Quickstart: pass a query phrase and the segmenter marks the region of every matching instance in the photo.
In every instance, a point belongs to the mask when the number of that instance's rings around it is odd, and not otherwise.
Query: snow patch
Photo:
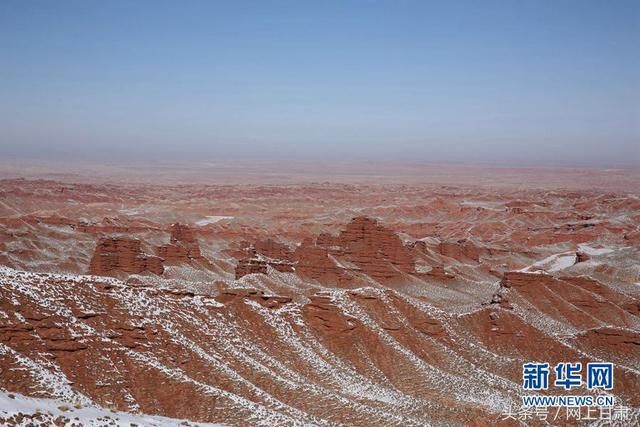
[[[595,248],[591,246],[583,244],[578,245],[579,251],[586,253],[587,255],[594,256],[603,255],[608,254],[614,252],[614,249],[610,248],[603,247],[599,248]]]
[[[555,254],[550,256],[518,271],[522,272],[533,273],[542,271],[553,272],[560,271],[573,266],[576,262],[577,258],[575,252],[563,252],[565,253]]]
[[[61,400],[34,398],[15,393],[9,393],[0,389],[0,417],[8,419],[19,414],[32,415],[39,413],[40,417],[48,415],[52,421],[61,416],[69,419],[69,423],[86,426],[104,426],[113,420],[113,425],[126,426],[134,425],[162,427],[173,427],[189,421],[164,417],[113,411],[105,408],[92,405],[85,406],[81,405],[75,406]],[[27,416],[18,426],[35,425]],[[218,424],[202,423],[193,424],[189,423],[184,425],[193,425],[213,427],[222,425]]]
[[[207,216],[203,219],[199,220],[194,223],[199,226],[204,226],[209,224],[213,224],[223,220],[230,220],[235,218],[232,216]]]

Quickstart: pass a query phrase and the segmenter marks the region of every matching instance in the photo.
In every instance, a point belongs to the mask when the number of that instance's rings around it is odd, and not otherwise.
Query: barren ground
[[[497,168],[486,166],[417,164],[193,163],[79,166],[2,160],[0,172],[0,388],[8,392],[169,417],[237,425],[488,425],[498,423],[502,410],[519,402],[523,362],[608,361],[616,363],[614,394],[637,422],[640,410],[640,171],[619,169]]]

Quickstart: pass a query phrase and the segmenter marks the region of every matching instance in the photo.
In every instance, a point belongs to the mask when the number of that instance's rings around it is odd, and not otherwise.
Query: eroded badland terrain
[[[132,172],[127,176],[102,170],[36,176],[30,170],[6,169],[0,184],[0,387],[7,392],[190,420],[235,425],[347,425],[351,426],[494,425],[507,406],[518,404],[522,390],[522,362],[614,362],[616,398],[632,410],[630,423],[638,422],[640,398],[640,175],[635,171],[583,171],[552,169],[428,168],[395,166],[376,175],[375,167],[324,174],[310,166],[308,172],[257,174],[200,175],[200,179],[173,171]]]

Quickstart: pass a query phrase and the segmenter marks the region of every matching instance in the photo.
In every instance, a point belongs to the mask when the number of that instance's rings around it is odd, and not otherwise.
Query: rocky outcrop
[[[381,225],[374,219],[366,217],[357,217],[352,220],[340,234],[339,239],[339,244],[348,260],[356,264],[366,273],[375,279],[384,281],[396,277],[400,271],[410,273],[415,271],[415,263],[410,249],[404,246],[397,234]]]
[[[459,261],[465,261],[472,260],[479,263],[481,256],[487,251],[467,239],[461,239],[456,241],[449,241],[440,243],[437,248],[439,253],[447,257],[453,258]]]
[[[400,277],[404,273],[415,273],[415,264],[411,248],[405,246],[398,236],[392,231],[379,224],[376,220],[366,217],[357,217],[352,220],[338,236],[323,233],[315,240],[307,238],[292,253],[286,245],[270,240],[263,241],[250,247],[248,257],[240,261],[236,270],[236,278],[251,273],[265,273],[267,264],[281,271],[295,271],[300,277],[318,281],[324,284],[346,285],[354,281],[350,272],[363,273],[376,280],[384,282]],[[257,253],[263,258],[256,258]]]
[[[204,266],[209,266],[209,262],[201,254],[199,245],[192,230],[186,225],[178,223],[173,223],[170,229],[171,234],[170,243],[165,245],[159,246],[156,251],[157,255],[164,259],[167,264],[172,264],[176,265],[183,264],[200,264]]]
[[[235,270],[235,277],[238,279],[248,274],[252,274],[256,273],[267,274],[269,266],[280,272],[294,272],[293,253],[287,245],[270,239],[257,241],[254,245],[243,241],[243,248],[240,253],[244,254],[244,257],[239,260]]]
[[[321,234],[314,245],[307,242],[300,247],[296,254],[306,265],[303,269],[312,277],[321,279],[325,275],[340,282],[345,280],[345,273],[350,270],[359,271],[380,282],[386,282],[399,277],[404,273],[415,273],[415,264],[412,249],[406,246],[394,232],[381,225],[374,219],[366,217],[356,217],[350,221],[338,236],[332,236],[328,234]]]
[[[505,295],[508,289],[509,285],[502,280],[498,289],[492,296],[492,298],[489,304],[496,304],[506,309],[513,309],[513,307],[510,303],[509,299]]]
[[[436,265],[432,267],[430,271],[426,273],[426,275],[434,278],[443,279],[449,279],[454,278],[454,275],[446,271],[443,265]]]
[[[161,275],[164,270],[162,258],[143,253],[140,241],[136,239],[120,238],[103,238],[97,244],[93,256],[90,262],[89,274],[107,276],[117,276],[121,274],[133,274],[150,273]]]
[[[310,239],[306,239],[296,250],[293,257],[296,261],[296,273],[301,277],[305,279],[315,280],[325,284],[333,284],[341,286],[352,282],[351,276],[347,274],[347,271],[344,266],[339,266],[329,255],[329,251],[326,247],[320,246]]]
[[[238,279],[246,275],[256,273],[267,274],[269,266],[280,272],[293,272],[294,270],[293,263],[286,261],[268,259],[254,255],[240,260],[237,265],[235,271],[235,278]]]
[[[253,258],[240,259],[237,265],[235,271],[235,276],[236,280],[246,275],[259,273],[263,274],[267,274],[268,268],[267,264],[265,261]]]
[[[293,253],[287,245],[281,243],[269,238],[269,239],[257,241],[253,246],[256,252],[270,258],[280,260],[284,260],[291,259]]]
[[[577,251],[576,254],[576,259],[575,264],[587,261],[591,258],[586,252],[581,251]]]

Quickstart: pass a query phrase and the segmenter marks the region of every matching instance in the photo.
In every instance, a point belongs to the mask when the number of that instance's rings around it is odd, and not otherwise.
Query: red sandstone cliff
[[[154,274],[161,275],[164,270],[162,258],[143,253],[141,249],[141,242],[135,239],[119,238],[104,238],[97,243],[96,248],[90,263],[89,274],[108,276],[116,276],[122,273],[133,274],[137,274],[149,272]]]
[[[315,240],[307,239],[292,253],[286,245],[269,240],[254,245],[248,257],[240,261],[236,270],[236,278],[251,273],[265,273],[268,262],[255,259],[256,252],[266,257],[295,263],[295,272],[302,278],[316,280],[322,283],[343,285],[353,282],[351,272],[361,272],[378,281],[385,282],[401,276],[404,273],[415,273],[414,259],[410,248],[406,247],[397,235],[377,222],[377,220],[365,217],[357,217],[352,220],[338,236],[322,234]],[[281,262],[273,264],[278,267]]]
[[[178,223],[173,223],[170,228],[171,234],[170,243],[165,245],[159,246],[156,251],[157,255],[164,259],[167,264],[172,264],[176,265],[183,264],[192,264],[196,263],[207,267],[211,264],[201,254],[199,245],[193,231],[186,225]]]

